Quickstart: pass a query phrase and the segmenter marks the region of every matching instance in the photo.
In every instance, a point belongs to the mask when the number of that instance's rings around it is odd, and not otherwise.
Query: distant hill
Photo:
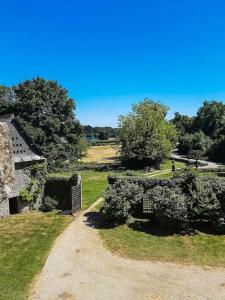
[[[116,138],[117,136],[117,130],[116,128],[108,127],[93,127],[89,125],[85,125],[84,127],[83,125],[85,135],[87,139],[95,139],[106,140],[110,138]]]

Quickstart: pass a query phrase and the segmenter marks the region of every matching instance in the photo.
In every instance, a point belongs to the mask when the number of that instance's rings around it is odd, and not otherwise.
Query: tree
[[[100,131],[98,136],[99,140],[108,140],[109,137],[107,132],[105,132],[101,131],[101,133]]]
[[[8,114],[13,112],[14,105],[14,101],[13,90],[11,88],[4,86],[0,85],[0,115]]]
[[[209,158],[213,160],[218,161],[225,162],[225,135],[221,135],[220,137],[213,142],[212,146],[209,151]]]
[[[193,118],[186,115],[183,115],[178,112],[175,112],[175,116],[174,117],[171,121],[176,127],[178,132],[181,136],[187,133],[191,133],[193,129]]]
[[[56,167],[61,168],[66,164],[74,163],[81,154],[80,144],[80,140],[82,137],[82,127],[75,117],[74,113],[75,107],[74,101],[68,96],[67,91],[63,88],[55,81],[47,80],[40,78],[35,78],[35,79],[25,81],[18,85],[13,87],[16,102],[14,106],[14,111],[17,119],[21,125],[29,135],[34,146],[40,149],[43,154],[48,160],[48,164],[51,169]]]
[[[194,121],[194,126],[196,130],[201,130],[207,135],[214,139],[215,138],[223,131],[225,130],[225,106],[222,102],[214,101],[205,101],[198,111]]]
[[[166,121],[165,119],[168,109],[167,107],[146,98],[144,101],[133,105],[132,112],[125,116],[119,116],[119,136],[122,144],[121,151],[122,160],[126,163],[133,165],[150,165],[154,164],[158,166],[165,158],[169,157],[172,149],[176,141],[176,130],[174,125]]]
[[[180,154],[187,155],[190,157],[196,152],[197,153],[202,157],[206,156],[212,144],[212,140],[201,131],[198,132],[193,133],[195,134],[187,134],[181,137],[180,137],[179,141],[178,150]]]

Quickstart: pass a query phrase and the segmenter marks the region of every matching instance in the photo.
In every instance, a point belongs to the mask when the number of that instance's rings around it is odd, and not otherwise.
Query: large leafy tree
[[[48,160],[49,167],[53,170],[56,166],[60,168],[67,164],[75,162],[80,155],[80,142],[82,135],[82,127],[79,122],[75,117],[74,113],[75,105],[73,100],[68,95],[67,90],[62,87],[55,81],[47,80],[40,78],[35,78],[35,79],[25,81],[16,86],[13,87],[15,102],[13,109],[17,119],[21,125],[29,135],[34,146],[40,149],[43,154]]]
[[[4,86],[0,85],[0,115],[12,113],[13,111],[14,103],[14,99],[13,90],[11,88]]]
[[[212,138],[216,138],[225,128],[225,106],[222,102],[214,101],[205,101],[201,107],[199,109],[195,118],[194,123],[195,130],[202,130],[204,133]]]
[[[176,112],[174,117],[171,121],[176,127],[179,134],[179,135],[183,135],[187,133],[191,133],[193,129],[193,118],[186,115],[183,115],[178,112]]]
[[[125,116],[119,116],[119,136],[122,144],[121,149],[121,155],[124,162],[134,165],[150,165],[154,164],[158,166],[163,160],[169,156],[176,141],[176,130],[174,125],[166,121],[165,119],[168,109],[167,107],[146,98],[144,101],[133,105],[132,112]]]

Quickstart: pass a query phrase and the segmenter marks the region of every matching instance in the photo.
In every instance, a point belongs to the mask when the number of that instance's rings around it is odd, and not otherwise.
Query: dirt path
[[[205,299],[214,300],[225,299],[225,269],[220,269],[215,270],[205,269],[195,266],[185,266],[171,263],[149,262],[139,261],[118,257],[112,254],[103,247],[101,240],[98,234],[98,230],[93,227],[95,220],[97,214],[90,209],[75,219],[57,240],[35,285],[31,298],[37,300],[70,300],[74,299],[81,300],[136,300],[157,299],[164,300]]]

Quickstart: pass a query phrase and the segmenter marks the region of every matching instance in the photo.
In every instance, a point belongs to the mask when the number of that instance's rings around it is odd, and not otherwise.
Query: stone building
[[[22,129],[12,114],[8,115],[0,116],[0,216],[3,216],[20,212],[28,207],[19,203],[18,198],[22,190],[28,186],[31,180],[30,168],[38,163],[44,162],[44,157],[32,146],[26,133]],[[35,204],[37,208],[41,202],[41,198]]]

